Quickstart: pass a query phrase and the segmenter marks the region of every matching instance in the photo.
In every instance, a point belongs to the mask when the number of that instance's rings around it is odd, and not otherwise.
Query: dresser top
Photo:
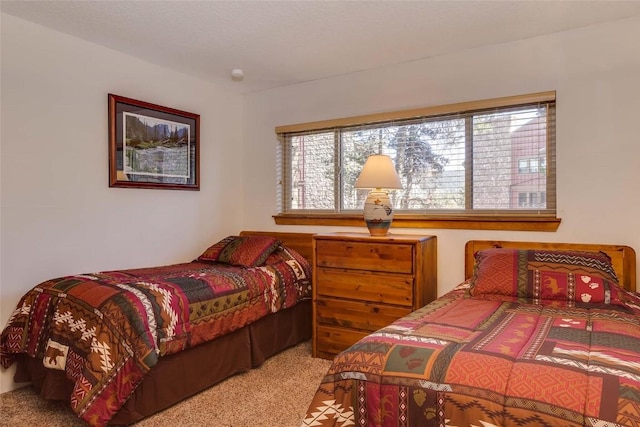
[[[314,234],[312,238],[320,238],[326,240],[342,240],[347,239],[352,241],[375,242],[412,242],[429,240],[437,237],[433,235],[401,234],[390,233],[384,236],[373,236],[368,233],[346,232],[334,232],[332,233],[324,233]]]

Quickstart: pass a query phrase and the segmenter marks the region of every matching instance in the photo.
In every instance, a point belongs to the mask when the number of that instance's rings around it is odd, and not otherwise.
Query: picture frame
[[[188,190],[199,190],[199,141],[200,115],[108,93],[109,149],[109,187]]]

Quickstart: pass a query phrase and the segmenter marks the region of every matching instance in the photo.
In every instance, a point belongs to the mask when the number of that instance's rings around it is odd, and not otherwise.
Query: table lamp
[[[355,188],[371,188],[364,205],[364,219],[371,235],[380,236],[386,235],[393,219],[393,208],[391,204],[387,189],[401,189],[402,185],[398,174],[390,157],[386,155],[379,154],[370,156],[367,160],[355,184]]]

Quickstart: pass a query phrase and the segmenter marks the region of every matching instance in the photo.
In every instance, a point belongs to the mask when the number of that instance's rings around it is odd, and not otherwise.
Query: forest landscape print
[[[138,175],[157,176],[188,179],[190,174],[189,162],[190,152],[190,126],[183,124],[130,113],[123,113],[125,124],[124,128],[125,134],[123,138],[124,144],[124,172],[128,175]]]
[[[109,94],[109,163],[110,187],[131,187],[199,190],[199,115],[157,105]]]

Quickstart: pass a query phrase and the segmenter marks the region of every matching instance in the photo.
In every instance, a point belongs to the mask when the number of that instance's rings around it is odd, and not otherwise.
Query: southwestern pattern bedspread
[[[47,281],[35,287],[22,298],[1,336],[0,359],[3,368],[11,365],[18,352],[42,359],[46,367],[65,371],[74,384],[70,407],[90,425],[106,425],[159,358],[216,338],[246,325],[270,313],[290,307],[310,296],[311,270],[308,262],[296,252],[273,246],[259,261],[264,265],[251,267],[196,261],[189,263],[152,268],[104,272],[63,277]]]
[[[640,296],[617,287],[608,268],[601,269],[597,258],[583,262],[569,257],[570,265],[562,265],[556,254],[538,254],[520,251],[508,253],[496,251],[494,281],[482,275],[493,267],[478,271],[471,282],[459,286],[430,304],[368,336],[337,356],[317,391],[302,426],[453,426],[602,426],[640,426]],[[505,288],[512,288],[516,294],[508,294]],[[490,296],[482,294],[485,284]],[[575,296],[576,285],[583,291]],[[549,298],[538,299],[542,293]],[[591,292],[591,298],[582,295]]]

